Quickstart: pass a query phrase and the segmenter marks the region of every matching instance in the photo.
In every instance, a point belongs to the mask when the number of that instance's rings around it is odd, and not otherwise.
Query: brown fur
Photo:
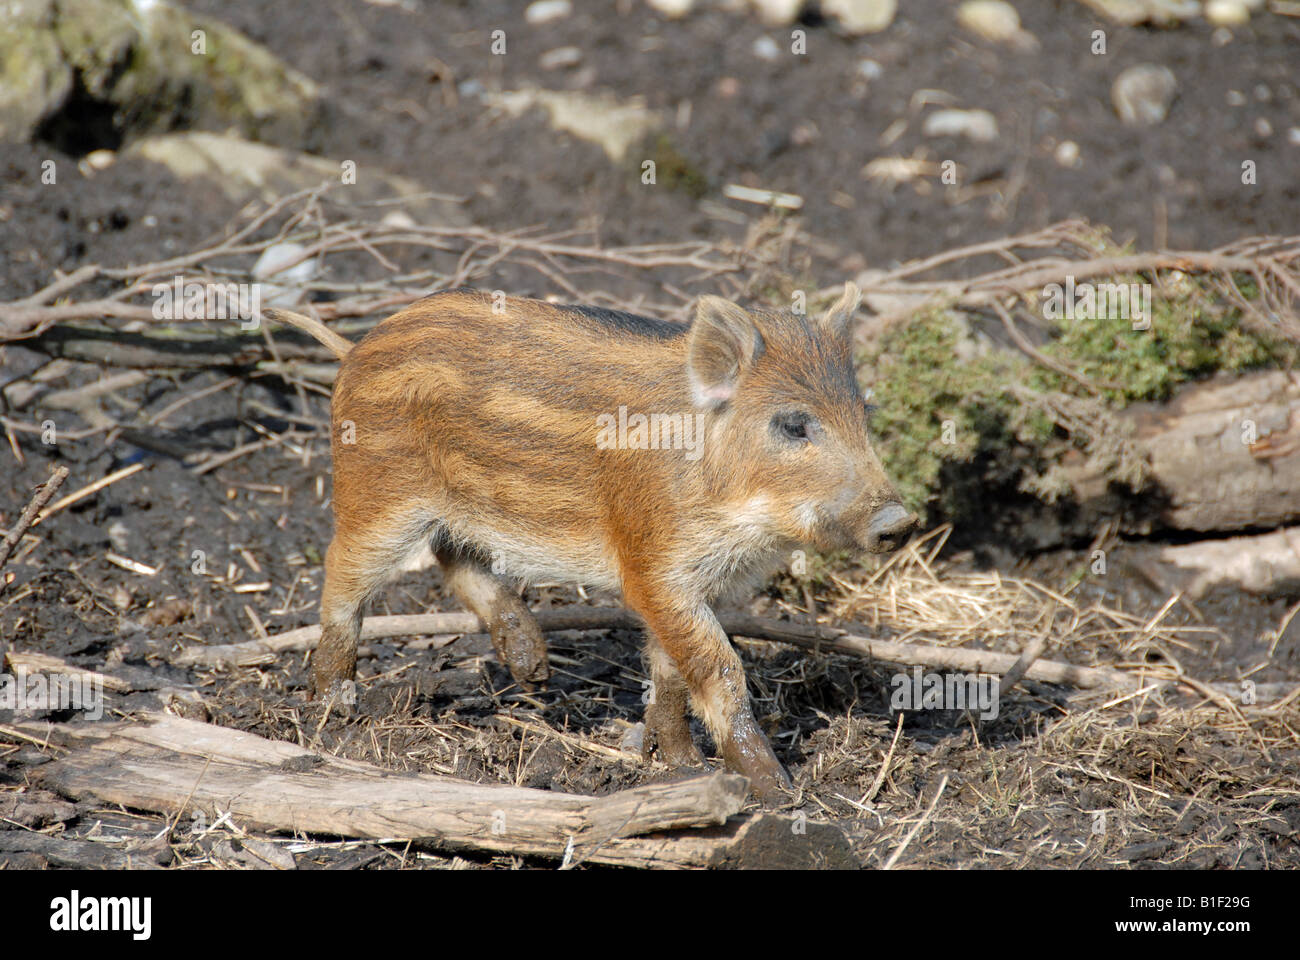
[[[750,712],[742,666],[708,604],[769,572],[799,547],[891,549],[914,523],[901,509],[868,439],[868,415],[852,366],[849,325],[859,297],[852,285],[823,318],[746,310],[718,298],[704,298],[690,327],[614,313],[513,298],[498,304],[477,292],[447,292],[421,300],[384,321],[345,354],[332,397],[335,537],[328,551],[321,615],[324,635],[312,662],[315,692],[352,677],[362,608],[367,598],[414,552],[432,542],[454,592],[485,622],[502,659],[521,683],[541,682],[548,674],[542,634],[507,578],[559,578],[617,590],[646,623],[654,696],[647,710],[646,745],[674,764],[698,761],[685,718],[686,699],[704,721],[729,766],[749,776],[759,794],[769,794],[787,780]],[[617,418],[621,405],[631,414],[700,415],[703,432],[696,459],[689,449],[601,449],[597,417]],[[307,319],[278,311],[270,317],[301,326],[342,354],[344,347],[323,338]]]

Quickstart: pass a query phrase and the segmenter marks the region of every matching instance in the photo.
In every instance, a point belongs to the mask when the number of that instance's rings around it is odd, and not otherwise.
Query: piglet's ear
[[[702,296],[699,302],[696,316],[689,334],[687,369],[694,401],[700,407],[710,408],[719,406],[733,397],[740,379],[757,359],[762,350],[762,338],[751,316],[743,309],[731,302],[717,296]]]
[[[853,282],[846,282],[842,296],[831,305],[821,319],[826,328],[837,336],[843,335],[850,330],[853,319],[861,300],[861,294],[859,289]]]

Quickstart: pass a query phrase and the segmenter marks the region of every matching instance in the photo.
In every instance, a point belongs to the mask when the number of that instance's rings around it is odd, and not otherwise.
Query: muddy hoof
[[[794,790],[789,776],[782,765],[777,759],[766,739],[757,730],[756,726],[751,721],[738,723],[733,732],[732,740],[721,745],[723,757],[728,769],[749,778],[752,793],[767,806],[779,805]]]
[[[701,766],[705,763],[703,755],[691,738],[686,718],[656,718],[647,711],[642,746],[642,758],[648,761],[653,757],[670,766],[677,767]]]
[[[307,691],[307,701],[323,700],[333,697],[337,700],[342,700],[350,688],[352,698],[355,703],[356,689],[353,677],[354,673],[350,671],[342,675],[333,671],[313,669],[309,676]]]
[[[535,621],[530,618],[526,621],[514,613],[508,613],[493,624],[490,634],[493,645],[500,659],[509,670],[513,679],[527,690],[532,689],[530,685],[543,683],[550,678],[550,672],[545,641]]]
[[[771,807],[779,806],[789,800],[794,788],[786,771],[778,764],[775,773],[768,771],[750,773],[742,771],[750,780],[751,792],[764,806]]]
[[[356,712],[359,692],[354,679],[345,680],[335,680],[322,687],[315,684],[309,690],[309,699],[319,704],[327,711],[346,716]]]

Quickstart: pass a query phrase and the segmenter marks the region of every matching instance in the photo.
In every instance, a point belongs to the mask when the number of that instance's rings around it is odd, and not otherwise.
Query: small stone
[[[892,23],[897,11],[897,0],[822,0],[821,9],[824,14],[836,20],[847,33],[855,36],[880,32],[884,30]]]
[[[877,61],[870,59],[863,59],[858,61],[856,69],[858,75],[867,80],[873,80],[877,79],[883,75],[883,68]]]
[[[1113,83],[1111,93],[1112,102],[1121,122],[1128,126],[1155,126],[1164,121],[1177,92],[1177,81],[1173,73],[1166,67],[1150,64],[1141,64],[1124,70]]]
[[[1036,37],[1022,29],[1018,12],[1012,5],[1001,0],[967,0],[957,10],[957,21],[963,28],[991,42],[1025,48],[1037,46]]]
[[[1211,42],[1214,47],[1223,47],[1229,45],[1233,40],[1233,36],[1232,31],[1225,27],[1219,27],[1214,30],[1211,36]]]
[[[539,66],[545,70],[551,70],[574,67],[582,61],[582,50],[574,45],[552,49],[544,54],[539,58]]]
[[[795,126],[791,132],[791,143],[796,146],[807,146],[819,139],[819,132],[816,126],[810,123],[800,123]]]
[[[754,55],[760,59],[770,61],[775,60],[781,55],[781,50],[775,40],[768,36],[764,35],[759,37],[754,41],[753,48]]]
[[[1204,14],[1207,21],[1217,27],[1239,26],[1250,21],[1250,12],[1247,6],[1239,0],[1211,0],[1205,5]]]
[[[1273,132],[1271,124],[1266,118],[1261,117],[1256,119],[1254,126],[1255,131],[1257,135],[1263,138],[1269,137]]]
[[[299,259],[308,249],[301,244],[290,242],[281,242],[268,247],[257,260],[252,269],[252,276],[260,282],[263,305],[275,307],[291,308],[299,303],[305,295],[302,285],[309,283],[318,273],[319,263],[316,258]],[[272,278],[278,283],[265,282]]]
[[[694,0],[646,0],[647,4],[657,12],[671,19],[681,18],[692,11],[694,4]]]
[[[1294,145],[1300,146],[1300,127],[1290,127],[1287,133],[1288,142]]]
[[[644,741],[644,723],[637,723],[627,729],[620,741],[620,749],[633,753],[641,753]]]
[[[96,170],[103,170],[112,165],[116,159],[116,152],[106,149],[99,149],[89,152],[84,158],[87,164],[92,168]]]
[[[1065,140],[1058,145],[1054,153],[1055,162],[1060,166],[1066,168],[1073,168],[1079,164],[1080,152],[1079,145],[1071,140]]]
[[[406,212],[401,210],[395,210],[387,213],[381,220],[381,224],[401,229],[413,228],[417,225],[415,220]]]
[[[572,3],[568,0],[537,0],[525,9],[525,20],[531,24],[538,25],[552,22],[566,18],[572,14]]]
[[[923,135],[932,137],[949,136],[962,136],[978,142],[987,142],[997,139],[998,128],[995,116],[990,111],[979,109],[966,110],[956,109],[947,109],[933,112],[926,117],[922,129]]]
[[[1239,91],[1235,90],[1228,90],[1226,94],[1226,103],[1230,106],[1235,107],[1244,106],[1247,102],[1247,97]]]
[[[751,0],[751,4],[761,21],[768,26],[787,26],[791,24],[798,18],[807,0]]]

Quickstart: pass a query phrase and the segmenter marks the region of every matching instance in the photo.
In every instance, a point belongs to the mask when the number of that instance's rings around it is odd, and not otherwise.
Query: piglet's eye
[[[797,441],[811,441],[810,430],[812,419],[807,413],[796,412],[794,413],[781,413],[774,416],[772,422],[772,427],[779,435],[788,440]]]

